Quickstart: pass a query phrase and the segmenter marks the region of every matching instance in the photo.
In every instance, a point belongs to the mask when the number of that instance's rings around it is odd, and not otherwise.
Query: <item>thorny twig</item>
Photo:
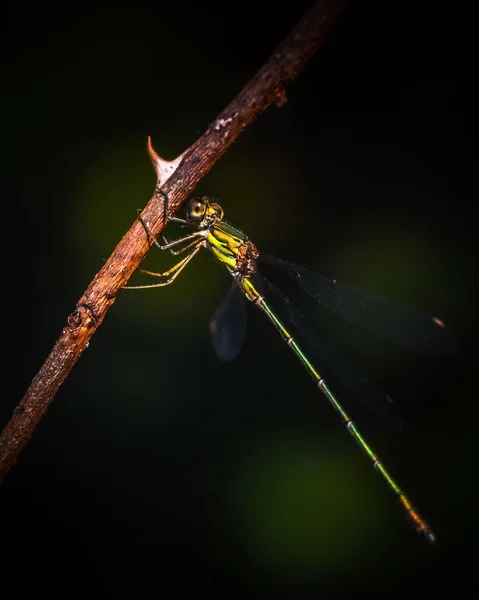
[[[164,198],[168,197],[168,213],[173,214],[205,175],[245,128],[273,102],[282,107],[286,100],[286,86],[301,72],[307,61],[324,42],[326,35],[347,4],[347,0],[318,0],[274,52],[264,65],[223,112],[213,122],[207,130],[187,151],[171,162],[165,161],[158,156],[148,139],[148,150],[158,176],[155,192],[141,214],[143,221],[148,223],[150,231],[156,236],[161,232],[165,224],[165,215],[162,209]],[[101,324],[118,293],[141,262],[153,241],[145,232],[140,222],[136,219],[78,302],[74,311],[70,314],[58,340],[4,429],[0,441],[0,482],[15,463],[59,388],[87,346],[90,339]]]

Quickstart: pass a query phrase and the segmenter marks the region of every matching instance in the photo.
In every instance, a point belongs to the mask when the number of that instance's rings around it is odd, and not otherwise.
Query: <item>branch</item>
[[[324,42],[326,35],[347,4],[347,0],[318,0],[275,51],[264,65],[229,105],[213,122],[204,134],[184,153],[172,162],[165,161],[158,156],[148,139],[148,150],[158,177],[156,190],[141,215],[156,237],[165,226],[163,205],[164,197],[168,197],[168,211],[173,214],[244,129],[274,102],[281,107],[286,101],[286,85],[295,79],[307,61]],[[153,241],[145,232],[143,226],[136,220],[86,290],[69,316],[58,340],[4,429],[0,441],[0,483],[16,461],[61,385],[97,330],[120,290],[140,264]]]

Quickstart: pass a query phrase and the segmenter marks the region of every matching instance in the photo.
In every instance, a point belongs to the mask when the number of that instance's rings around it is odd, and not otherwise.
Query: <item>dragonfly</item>
[[[436,536],[402,489],[396,482],[361,433],[325,380],[310,360],[267,298],[269,294],[279,302],[295,329],[309,344],[329,372],[364,406],[392,426],[400,426],[400,419],[389,398],[384,394],[317,331],[313,330],[297,307],[260,272],[258,263],[267,264],[282,271],[317,302],[365,331],[409,349],[428,354],[448,354],[454,346],[453,337],[440,319],[400,305],[390,300],[318,275],[306,268],[287,261],[262,254],[251,240],[241,231],[224,220],[224,211],[220,205],[205,196],[192,198],[188,203],[184,220],[167,214],[167,198],[164,205],[167,220],[189,228],[192,232],[170,242],[163,234],[161,243],[152,235],[146,222],[138,215],[141,223],[158,248],[170,251],[174,256],[185,255],[167,272],[158,273],[141,269],[143,273],[161,279],[153,284],[128,286],[124,289],[146,289],[170,285],[204,247],[227,269],[233,279],[230,289],[213,316],[210,325],[211,340],[217,355],[225,361],[236,357],[244,342],[246,325],[245,298],[261,310],[308,372],[319,390],[339,416],[346,429],[354,439],[395,496],[412,526],[431,543],[436,542]]]

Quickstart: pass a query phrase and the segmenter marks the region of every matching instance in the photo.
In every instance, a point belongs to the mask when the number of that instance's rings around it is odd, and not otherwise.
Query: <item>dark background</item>
[[[355,2],[289,91],[285,108],[272,107],[245,132],[196,189],[220,199],[229,220],[245,230],[261,249],[308,266],[312,269],[438,315],[455,330],[462,352],[454,359],[432,360],[372,339],[324,315],[323,326],[394,399],[406,422],[401,433],[388,430],[353,404],[351,412],[367,438],[437,532],[439,543],[432,548],[409,527],[390,493],[266,320],[250,307],[247,343],[237,361],[223,365],[211,351],[207,330],[209,318],[229,285],[228,276],[205,251],[170,288],[122,293],[54,401],[1,491],[2,584],[55,597],[98,593],[117,598],[170,596],[184,592],[224,598],[262,592],[265,596],[346,597],[356,594],[454,593],[470,598],[477,551],[477,395],[475,385],[477,332],[475,143],[472,132],[474,70],[466,6],[457,3],[441,11],[436,3],[386,2]],[[4,270],[4,392],[0,407],[4,425],[54,343],[79,297],[152,193],[155,179],[146,151],[147,134],[163,157],[171,159],[187,148],[248,81],[311,3],[244,2],[80,4],[14,3],[4,12],[2,48]],[[144,263],[152,270],[165,270],[173,262],[153,249]]]

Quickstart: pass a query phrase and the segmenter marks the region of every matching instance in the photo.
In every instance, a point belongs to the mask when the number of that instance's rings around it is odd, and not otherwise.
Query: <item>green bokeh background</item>
[[[121,294],[3,485],[1,516],[4,581],[16,582],[26,591],[59,596],[94,593],[117,598],[169,596],[190,592],[225,598],[249,595],[340,598],[366,592],[377,596],[449,592],[468,598],[477,532],[477,394],[474,381],[477,332],[476,192],[470,123],[473,101],[467,90],[467,40],[462,20],[405,2],[355,2],[289,92],[286,107],[269,109],[231,148],[196,189],[220,199],[229,220],[245,231],[263,251],[305,264],[312,269],[437,314],[455,329],[462,351],[456,359],[436,361],[399,350],[326,318],[321,323],[395,400],[407,423],[400,434],[386,430],[353,404],[352,411],[364,434],[436,530],[440,543],[432,549],[408,528],[393,498],[261,314],[249,310],[249,336],[239,359],[223,365],[214,355],[207,335],[209,318],[229,285],[228,275],[204,252],[170,288]],[[4,160],[4,341],[6,390],[0,404],[2,424],[6,423],[58,336],[79,297],[151,195],[156,180],[145,150],[148,134],[160,154],[170,160],[185,150],[240,90],[310,5],[245,2],[240,4],[135,2],[68,5],[13,3],[5,14],[2,57]],[[153,249],[143,264],[154,271],[169,268],[171,261]]]

